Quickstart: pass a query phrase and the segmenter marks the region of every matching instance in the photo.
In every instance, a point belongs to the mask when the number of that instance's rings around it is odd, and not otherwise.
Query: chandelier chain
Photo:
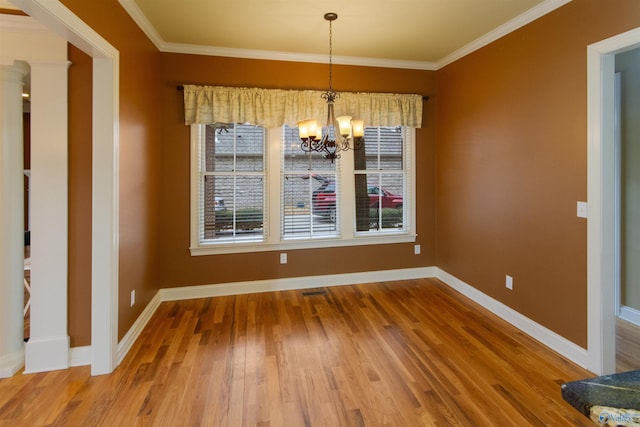
[[[332,20],[330,20],[329,23],[329,91],[333,93],[332,84]]]

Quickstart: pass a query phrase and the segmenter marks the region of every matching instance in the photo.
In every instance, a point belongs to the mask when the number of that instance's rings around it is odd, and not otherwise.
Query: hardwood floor
[[[162,303],[125,360],[112,375],[91,377],[89,366],[41,374],[21,375],[0,381],[0,426],[82,425],[93,426],[157,425],[162,426],[398,426],[456,425],[505,426],[592,425],[590,421],[561,399],[560,384],[592,376],[434,279],[424,279],[316,289],[243,295]]]
[[[634,324],[618,318],[616,320],[616,372],[623,372],[640,369],[640,327]]]

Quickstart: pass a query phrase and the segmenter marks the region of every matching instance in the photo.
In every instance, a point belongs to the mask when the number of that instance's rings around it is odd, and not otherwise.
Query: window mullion
[[[336,173],[339,177],[339,190],[338,194],[340,199],[338,224],[339,228],[338,232],[341,238],[350,239],[354,237],[355,233],[355,203],[354,154],[352,150],[341,152],[341,157],[338,161],[337,169]]]
[[[281,166],[282,158],[281,146],[283,137],[282,128],[269,128],[267,133],[266,172],[265,170],[266,184],[266,193],[265,202],[268,213],[268,219],[265,240],[270,243],[278,243],[281,239],[281,226],[283,219],[282,184],[282,170]]]
[[[406,230],[412,234],[416,234],[416,203],[416,163],[415,148],[416,130],[404,128],[402,130],[403,140],[405,141],[404,156],[404,161],[403,166],[404,170],[405,182],[407,188],[406,192],[408,196],[403,204],[404,212],[403,211],[404,220],[408,222],[409,226]]]

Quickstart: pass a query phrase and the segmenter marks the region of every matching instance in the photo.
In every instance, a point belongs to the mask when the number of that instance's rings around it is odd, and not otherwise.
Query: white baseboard
[[[582,367],[586,368],[588,364],[588,351],[525,316],[448,273],[438,268],[437,270],[436,277],[452,288],[464,295],[546,346]]]
[[[26,374],[65,369],[69,368],[69,336],[65,336],[38,338],[31,337],[25,345],[25,368],[24,373]]]
[[[582,367],[586,367],[588,359],[586,350],[482,292],[470,285],[436,267],[415,268],[343,274],[288,278],[206,285],[160,289],[118,345],[118,364],[122,361],[154,313],[162,302],[273,291],[307,289],[331,286],[338,286],[387,281],[419,279],[420,278],[437,278],[453,289],[495,314],[546,346]],[[90,346],[73,349],[71,366],[78,366],[82,364],[90,364],[91,356]]]
[[[328,275],[287,278],[210,285],[206,285],[160,289],[161,301],[170,301],[221,296],[274,291],[306,289],[331,286],[338,286],[387,281],[416,279],[420,278],[435,277],[436,267],[417,268]]]
[[[18,372],[24,365],[24,346],[19,351],[0,357],[0,378],[8,378],[12,376]]]
[[[160,303],[160,292],[158,292],[147,305],[143,311],[123,338],[118,344],[117,352],[118,356],[117,364],[120,364],[131,348],[150,319],[157,309]],[[69,366],[71,367],[91,365],[92,361],[92,346],[72,347],[69,352]]]
[[[119,365],[131,348],[148,322],[157,309],[161,301],[160,298],[160,292],[157,292],[150,302],[147,305],[141,314],[136,320],[132,326],[119,343],[117,351],[118,355],[117,364]]]
[[[640,310],[638,310],[628,306],[620,306],[620,312],[619,317],[624,320],[634,324],[640,327]]]
[[[118,345],[118,365],[123,360],[152,316],[159,306],[161,302],[210,297],[285,290],[303,289],[374,282],[400,280],[406,280],[429,277],[434,277],[435,267],[406,269],[319,276],[290,278],[245,282],[238,282],[223,284],[194,286],[162,289],[155,295]],[[91,364],[91,347],[77,348],[71,358],[75,366]]]
[[[79,347],[74,347],[70,349],[69,354],[69,366],[71,367],[86,366],[91,365],[92,357],[91,346],[83,346]]]

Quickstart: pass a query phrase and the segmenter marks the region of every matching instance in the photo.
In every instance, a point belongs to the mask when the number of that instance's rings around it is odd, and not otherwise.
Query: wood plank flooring
[[[128,355],[113,374],[91,378],[89,366],[41,374],[22,375],[0,380],[0,426],[130,426],[137,425],[182,426],[511,426],[591,426],[591,422],[561,399],[560,384],[592,376],[434,279],[423,279],[326,288],[320,290],[275,292],[162,303]]]
[[[616,372],[623,372],[640,369],[640,327],[634,324],[618,318],[616,320]]]

